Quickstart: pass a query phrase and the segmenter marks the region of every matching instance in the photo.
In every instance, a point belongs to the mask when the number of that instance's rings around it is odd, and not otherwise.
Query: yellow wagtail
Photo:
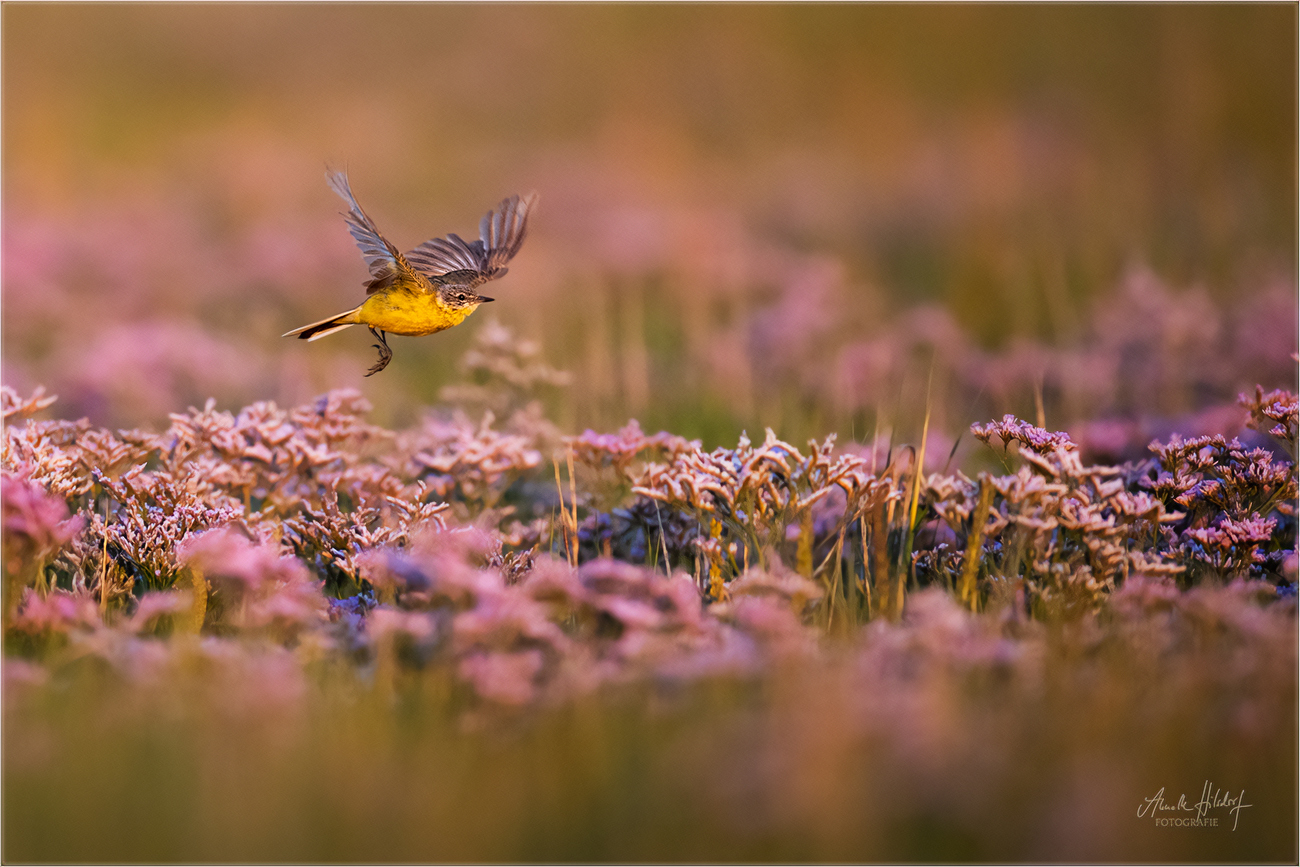
[[[511,196],[486,213],[480,223],[480,240],[467,242],[455,234],[429,240],[403,255],[385,238],[355,200],[344,172],[327,172],[327,180],[332,189],[347,202],[349,209],[344,215],[350,231],[365,259],[372,278],[366,285],[368,299],[353,309],[284,334],[312,341],[359,323],[367,325],[378,340],[379,359],[366,376],[382,371],[393,357],[385,338],[386,333],[410,336],[429,335],[458,325],[482,303],[494,300],[477,293],[477,286],[508,273],[505,265],[518,251],[524,241],[528,216],[536,204],[537,195]]]

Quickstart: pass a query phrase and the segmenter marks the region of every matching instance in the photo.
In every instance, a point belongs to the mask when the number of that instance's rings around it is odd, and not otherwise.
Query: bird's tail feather
[[[287,332],[282,337],[296,336],[300,339],[313,341],[359,323],[357,316],[358,310],[354,309]]]

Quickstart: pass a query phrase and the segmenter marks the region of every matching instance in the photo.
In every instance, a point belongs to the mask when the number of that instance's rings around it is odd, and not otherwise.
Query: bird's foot
[[[374,346],[379,352],[379,358],[373,367],[364,375],[368,377],[382,371],[388,364],[392,358],[393,354],[386,341],[386,336],[384,332],[378,331],[373,326],[368,326],[371,332],[380,342]]]

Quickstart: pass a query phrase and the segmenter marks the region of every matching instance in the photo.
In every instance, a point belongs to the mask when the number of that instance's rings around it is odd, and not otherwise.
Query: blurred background
[[[161,426],[169,413],[212,396],[227,410],[261,398],[292,405],[336,386],[362,389],[381,424],[406,425],[460,376],[457,364],[491,316],[538,344],[546,361],[573,373],[574,385],[551,395],[549,410],[566,430],[611,429],[632,418],[716,445],[769,425],[788,440],[834,431],[860,442],[882,434],[916,438],[930,385],[933,434],[943,446],[972,423],[1009,412],[1071,430],[1102,456],[1142,447],[1163,428],[1212,429],[1240,390],[1295,380],[1297,194],[1296,8],[1292,5],[311,5],[29,4],[3,7],[3,378],[24,394],[40,383],[61,396],[52,413],[117,426]],[[456,330],[425,338],[393,338],[394,364],[368,380],[372,339],[358,328],[310,345],[278,335],[359,303],[366,271],[324,182],[325,164],[348,169],[359,201],[401,249],[449,232],[472,236],[484,211],[512,192],[542,194],[529,240],[485,308]]]

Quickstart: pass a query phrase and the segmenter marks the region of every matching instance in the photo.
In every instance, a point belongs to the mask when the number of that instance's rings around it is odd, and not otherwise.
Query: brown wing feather
[[[412,264],[430,276],[438,276],[454,271],[464,270],[481,271],[483,266],[483,251],[481,242],[466,242],[455,234],[450,234],[445,238],[430,239],[406,254],[408,259]]]
[[[485,251],[484,271],[489,280],[505,272],[504,265],[517,254],[526,236],[528,218],[538,199],[537,193],[533,193],[522,199],[516,195],[502,201],[494,210],[488,212],[480,222],[480,232]]]
[[[349,211],[343,215],[349,230],[362,253],[373,279],[367,285],[368,294],[391,285],[398,276],[414,276],[411,266],[395,246],[384,237],[353,196],[346,173],[327,171],[327,183],[349,205]]]
[[[430,239],[408,253],[407,257],[413,265],[431,277],[441,276],[456,271],[473,271],[479,274],[476,284],[499,277],[506,272],[504,265],[517,253],[525,237],[529,212],[536,205],[537,197],[535,193],[521,200],[517,195],[504,200],[486,214],[480,222],[480,239],[469,243],[453,233],[444,238]]]

